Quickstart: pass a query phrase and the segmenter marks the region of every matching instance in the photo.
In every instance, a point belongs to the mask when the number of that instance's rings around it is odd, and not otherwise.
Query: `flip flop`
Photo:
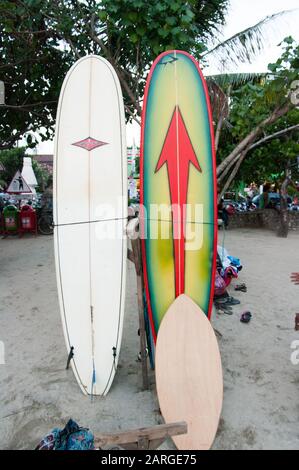
[[[227,298],[220,299],[216,299],[215,302],[220,305],[239,305],[241,302],[238,300],[232,297],[225,297]]]
[[[219,304],[215,303],[215,307],[217,310],[227,314],[231,315],[233,314],[233,310],[232,307],[228,306],[227,306],[224,304]]]
[[[235,286],[235,291],[238,291],[247,292],[247,287],[245,283],[241,283],[243,284],[239,284]]]
[[[223,310],[223,313],[227,315],[231,315],[229,316],[233,315],[233,310],[232,309],[230,310],[227,309]]]
[[[249,323],[252,317],[252,316],[251,312],[247,311],[248,312],[244,312],[241,316],[240,321],[243,323]]]
[[[226,304],[227,300],[230,297],[224,297],[226,298],[220,297],[218,298],[214,298],[214,302],[220,305]]]
[[[233,315],[233,311],[234,310],[230,309],[217,308],[217,313],[220,314]]]
[[[232,297],[230,297],[226,300],[225,305],[239,305],[241,302],[239,300]]]

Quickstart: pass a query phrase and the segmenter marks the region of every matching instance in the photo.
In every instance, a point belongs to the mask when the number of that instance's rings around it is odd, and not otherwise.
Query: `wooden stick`
[[[127,249],[127,257],[131,262],[135,263],[133,251],[129,249]]]
[[[131,241],[135,262],[135,266],[137,278],[137,290],[138,306],[139,322],[140,340],[141,360],[142,366],[142,370],[143,390],[147,390],[149,387],[148,375],[147,364],[147,355],[145,326],[144,315],[143,290],[142,264],[141,257],[141,253],[140,240],[139,238]]]
[[[141,244],[139,236],[139,222],[138,218],[136,218],[131,220],[128,224],[127,229],[127,236],[131,239],[132,251],[137,279],[137,287],[138,309],[139,322],[140,344],[140,348],[142,371],[142,380],[143,390],[148,390],[149,386],[148,374],[147,359],[146,334],[145,329],[144,313],[143,290],[143,276],[142,265],[141,248]]]
[[[140,449],[154,449],[157,444],[160,445],[163,441],[169,437],[185,434],[187,433],[187,422],[178,422],[176,423],[164,424],[146,428],[141,428],[134,430],[129,430],[111,434],[100,434],[96,436],[95,435],[94,444],[96,448],[102,448],[108,445],[118,445],[124,448],[131,449],[137,448]]]

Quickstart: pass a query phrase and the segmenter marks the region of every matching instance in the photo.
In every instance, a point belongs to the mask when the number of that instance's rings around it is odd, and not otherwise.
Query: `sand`
[[[33,449],[40,438],[54,427],[63,427],[67,420],[71,417],[94,432],[111,432],[162,423],[155,394],[154,375],[150,374],[151,390],[142,391],[141,367],[137,359],[139,348],[135,270],[129,261],[125,325],[119,369],[108,397],[91,399],[81,393],[71,370],[65,371],[67,356],[61,325],[56,289],[52,237],[28,237],[21,239],[10,238],[0,241],[0,266],[1,274],[0,297],[0,339],[5,345],[5,364],[0,365],[0,449]],[[294,316],[299,310],[299,288],[289,282],[289,273],[299,270],[299,234],[292,232],[287,240],[277,238],[273,233],[259,230],[231,230],[226,233],[225,245],[232,255],[240,257],[244,265],[239,281],[247,283],[248,293],[231,293],[243,302],[235,308],[233,316],[213,314],[213,325],[223,335],[219,340],[223,363],[224,383],[224,405],[218,433],[213,448],[218,449],[299,449],[299,365],[291,365],[291,342],[299,339],[299,333],[294,331]],[[247,325],[240,323],[240,314],[249,308],[253,316],[251,323]],[[163,448],[172,448],[172,443],[166,443]]]

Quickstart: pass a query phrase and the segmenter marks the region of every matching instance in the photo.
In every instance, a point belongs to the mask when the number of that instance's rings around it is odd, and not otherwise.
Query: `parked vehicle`
[[[274,207],[275,207],[279,208],[280,204],[280,194],[276,193],[272,193],[270,192],[267,194],[269,195],[269,199]],[[256,206],[257,207],[259,207],[259,203],[261,195],[258,195],[254,197],[252,201]],[[292,204],[292,198],[289,196],[287,196],[287,200],[288,204]]]
[[[298,211],[299,213],[299,205],[292,203],[290,206],[290,211],[295,211],[293,212]]]

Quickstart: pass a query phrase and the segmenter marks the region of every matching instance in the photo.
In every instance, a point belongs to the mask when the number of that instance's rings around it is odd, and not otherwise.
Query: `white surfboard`
[[[127,248],[125,230],[127,219],[127,165],[123,100],[119,81],[113,68],[106,60],[98,56],[91,55],[81,59],[72,66],[65,79],[61,90],[57,113],[54,166],[54,233],[56,272],[61,314],[65,338],[68,351],[73,347],[72,369],[84,394],[106,395],[113,381],[118,361],[122,335],[125,293]]]

